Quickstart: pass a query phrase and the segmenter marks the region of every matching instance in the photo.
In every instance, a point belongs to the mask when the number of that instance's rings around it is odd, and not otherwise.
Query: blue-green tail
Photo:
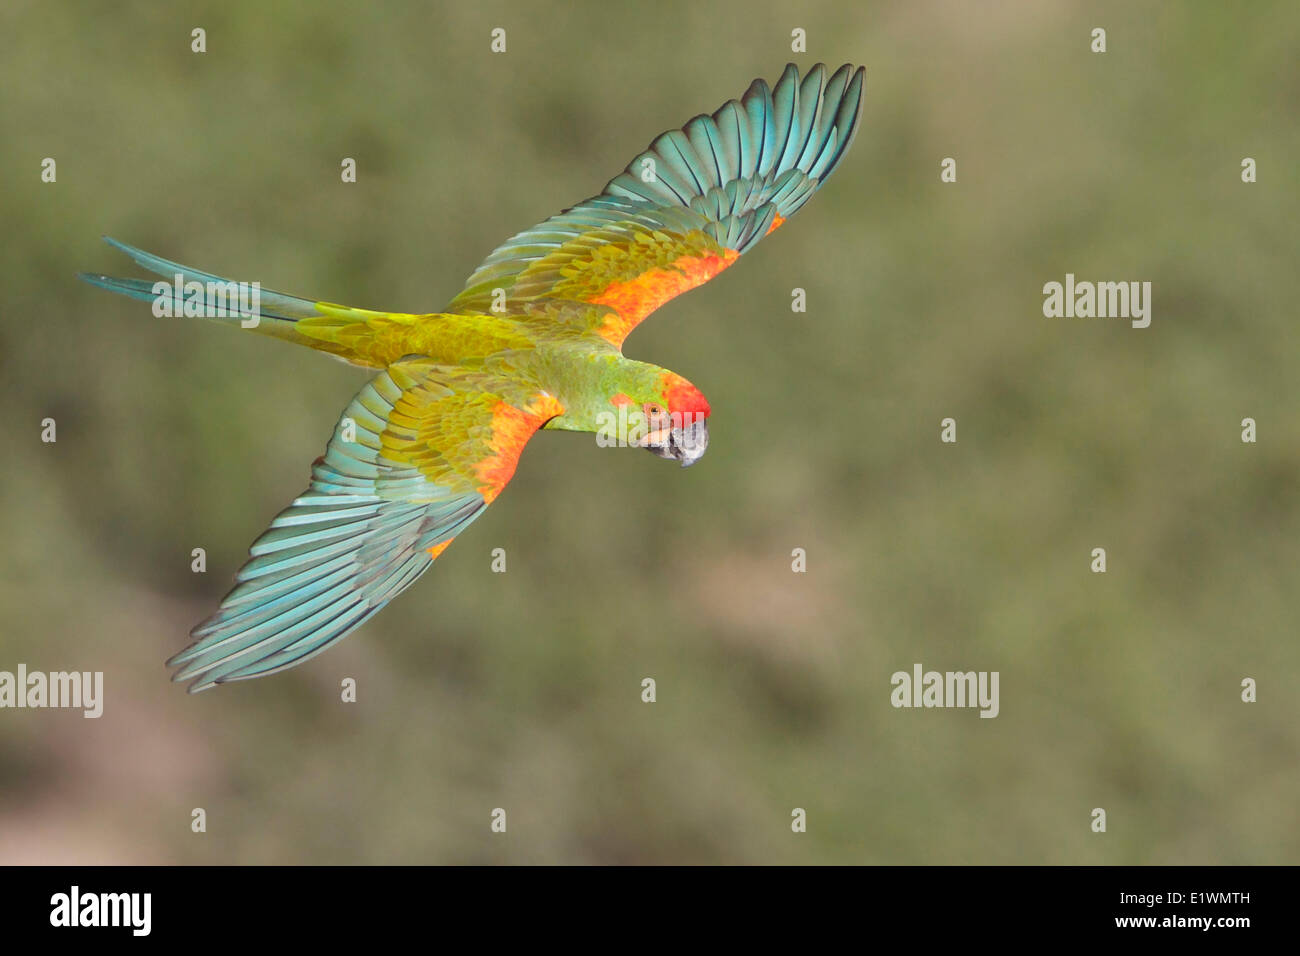
[[[167,314],[195,316],[254,329],[277,337],[295,339],[291,328],[299,319],[320,316],[315,302],[260,288],[260,284],[241,283],[158,257],[109,237],[104,237],[106,242],[130,256],[138,265],[150,272],[163,277],[165,281],[116,277],[91,273],[79,273],[78,278],[100,288],[146,302],[161,303]],[[256,296],[257,324],[251,325],[250,307]]]

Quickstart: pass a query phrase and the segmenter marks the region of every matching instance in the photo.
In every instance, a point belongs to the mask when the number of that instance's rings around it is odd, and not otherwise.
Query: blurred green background
[[[104,670],[106,715],[0,710],[0,862],[1295,863],[1300,857],[1298,584],[1297,240],[1300,9],[1294,3],[891,3],[76,4],[9,1],[0,12],[3,221],[0,357],[5,385],[1,668]],[[100,234],[263,287],[372,308],[436,311],[497,242],[598,190],[658,133],[722,103],[791,61],[866,64],[865,118],[849,158],[806,211],[714,283],[669,305],[628,340],[628,354],[678,370],[704,389],[714,409],[710,455],[690,471],[582,436],[546,433],[528,447],[513,485],[419,584],[345,643],[291,672],[189,698],[161,666],[227,590],[250,542],[298,491],[364,372],[260,337],[151,313],[73,280],[78,270],[139,274]],[[1001,715],[891,708],[889,676],[913,666],[1000,671]],[[1043,318],[1041,286],[1069,272],[1083,279],[1152,281],[1153,324]],[[491,28],[507,29],[508,53],[489,53]],[[1090,573],[1091,548],[1107,548],[1109,572]],[[340,703],[339,682],[356,677],[360,701]],[[940,443],[939,421],[957,419],[958,444]],[[809,53],[790,54],[792,28],[807,30]],[[359,182],[340,183],[342,157],[357,159]],[[190,573],[193,547],[208,549],[208,573]],[[957,184],[939,182],[942,158],[958,160]],[[1090,832],[1091,808],[1108,810],[1108,833]],[[489,832],[494,807],[508,810],[508,834]],[[38,440],[45,416],[58,420],[57,445]],[[1258,703],[1239,701],[1244,676],[1259,681]],[[58,184],[39,182],[45,156],[57,158]],[[208,833],[190,833],[191,808],[207,810]],[[808,833],[791,833],[791,808],[808,810]],[[808,313],[791,313],[791,288],[807,289]],[[1109,31],[1105,55],[1088,50],[1095,26]],[[1258,184],[1240,182],[1244,156],[1258,161]],[[1258,420],[1259,443],[1239,440],[1245,416]],[[639,700],[645,676],[658,680],[658,703]],[[209,52],[190,52],[190,30],[202,26]],[[790,572],[794,547],[807,549],[807,574]],[[489,572],[496,547],[507,549],[508,573]]]

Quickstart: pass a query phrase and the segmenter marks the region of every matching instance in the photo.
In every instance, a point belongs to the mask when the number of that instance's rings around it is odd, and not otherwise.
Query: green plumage
[[[722,272],[801,207],[840,163],[854,135],[862,106],[863,72],[845,65],[830,75],[820,63],[801,77],[791,64],[773,89],[756,79],[744,96],[659,137],[598,195],[508,240],[485,260],[443,312],[420,314],[369,311],[257,289],[257,319],[213,314],[232,294],[230,282],[108,239],[144,269],[185,290],[186,306],[217,320],[329,353],[380,372],[348,405],[307,488],[254,543],[234,587],[214,614],[192,631],[193,643],[169,662],[192,691],[282,670],[315,655],[351,632],[412,583],[509,482],[525,443],[542,427],[601,433],[613,419],[631,425],[643,446],[689,465],[703,454],[710,408],[700,391],[676,373],[622,356],[625,336],[659,305]],[[155,281],[82,274],[93,285],[140,300],[159,302]]]

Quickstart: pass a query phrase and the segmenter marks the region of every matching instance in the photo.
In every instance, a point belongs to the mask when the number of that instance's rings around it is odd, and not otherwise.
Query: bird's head
[[[638,415],[629,442],[649,450],[658,457],[680,461],[683,467],[692,465],[702,457],[707,448],[710,407],[702,393],[691,383],[676,373],[664,371],[640,396],[625,397],[630,422]]]

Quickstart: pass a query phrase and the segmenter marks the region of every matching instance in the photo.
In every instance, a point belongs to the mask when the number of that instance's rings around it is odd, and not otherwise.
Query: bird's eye
[[[660,405],[654,402],[645,404],[644,410],[647,415],[651,417],[661,417],[664,413],[664,408]]]

